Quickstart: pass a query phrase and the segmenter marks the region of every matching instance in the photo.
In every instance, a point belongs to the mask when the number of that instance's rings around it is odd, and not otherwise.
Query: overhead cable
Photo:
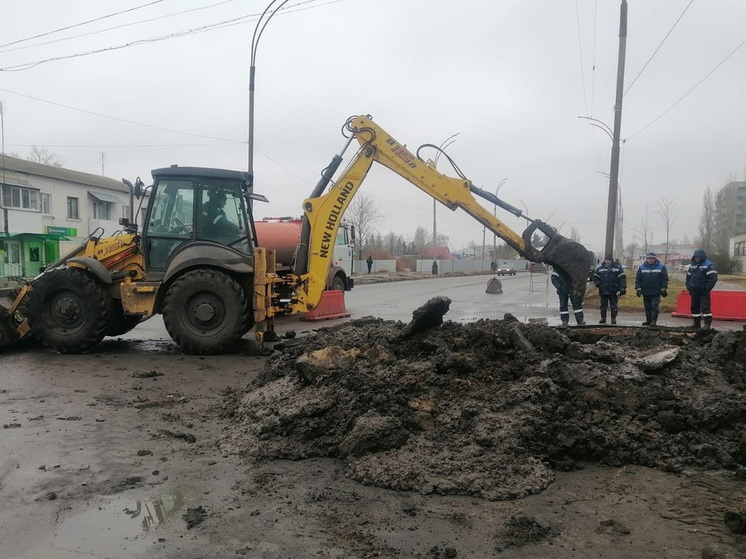
[[[640,71],[627,88],[624,92],[623,96],[629,91],[663,45],[685,14],[693,2],[695,0],[690,0],[689,4],[685,7],[683,11],[679,17],[658,46],[644,65]]]
[[[0,50],[0,54],[12,52],[76,39],[83,37],[95,35],[115,30],[169,18],[197,11],[213,8],[220,5],[237,1],[235,0],[222,0],[222,1],[199,7],[163,15],[156,17],[130,22],[80,34],[47,41],[30,45],[20,46],[10,49]]]
[[[729,54],[709,72],[691,88],[680,98],[667,109],[647,125],[631,136],[624,141],[628,141],[637,136],[656,122],[671,110],[690,94],[708,78],[746,43],[745,39]]]
[[[88,56],[122,49],[149,43],[153,43],[219,29],[236,25],[241,25],[253,21],[257,14],[247,14],[232,19],[203,26],[148,39],[142,39],[119,45],[84,52],[45,59],[33,62],[14,65],[0,68],[0,72],[17,72],[31,69],[45,63]],[[319,0],[306,0],[283,9],[281,15],[316,8],[343,1],[344,0],[331,0],[319,5],[302,7],[306,4],[317,2]]]
[[[245,141],[234,140],[192,133],[163,127],[143,123],[91,111],[47,100],[6,89],[0,88],[1,91],[40,102],[95,116],[121,122],[163,131],[196,137],[237,144],[243,144]]]
[[[17,40],[0,45],[0,48],[28,41],[46,36],[66,30],[82,26],[98,21],[119,15],[130,12],[162,2],[164,0],[154,0],[148,3],[121,11],[109,14],[85,21],[67,26],[26,38]]]

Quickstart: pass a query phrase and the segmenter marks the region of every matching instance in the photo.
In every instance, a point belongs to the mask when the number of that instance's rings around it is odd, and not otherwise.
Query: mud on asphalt
[[[368,317],[318,331],[315,335],[278,345],[280,351],[232,408],[232,423],[220,442],[222,450],[261,460],[332,457],[344,460],[346,476],[367,485],[423,493],[466,495],[489,500],[517,499],[548,488],[558,471],[569,471],[589,462],[605,466],[639,465],[677,473],[685,469],[724,470],[746,479],[746,332],[714,332],[659,329],[592,328],[560,330],[539,324],[523,324],[510,317],[464,324],[438,321],[449,301],[432,301],[428,305],[439,306],[428,320],[406,324]]]

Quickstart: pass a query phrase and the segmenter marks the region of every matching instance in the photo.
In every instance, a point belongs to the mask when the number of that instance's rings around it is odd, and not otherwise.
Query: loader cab
[[[249,184],[247,173],[226,170],[174,166],[152,171],[154,181],[142,234],[144,251],[149,275],[157,275],[164,272],[175,255],[190,247],[206,255],[215,254],[215,245],[221,245],[237,252],[236,257],[250,257],[253,250],[253,237],[247,199]]]

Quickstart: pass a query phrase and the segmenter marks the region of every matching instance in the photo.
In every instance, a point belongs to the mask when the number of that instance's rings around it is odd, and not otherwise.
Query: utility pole
[[[616,98],[614,108],[615,116],[612,142],[613,141],[611,157],[606,234],[604,255],[613,255],[614,244],[615,222],[617,216],[618,184],[620,153],[620,144],[623,90],[626,49],[627,25],[627,0],[621,0],[620,12],[619,47]]]
[[[105,153],[103,152],[101,152],[101,175],[104,176],[105,176]]]
[[[8,210],[3,204],[3,197],[2,195],[5,188],[6,180],[5,149],[4,126],[4,105],[2,101],[0,101],[0,137],[1,145],[0,145],[2,156],[2,184],[0,184],[0,208],[3,214],[3,227],[6,238],[9,236],[8,214]]]

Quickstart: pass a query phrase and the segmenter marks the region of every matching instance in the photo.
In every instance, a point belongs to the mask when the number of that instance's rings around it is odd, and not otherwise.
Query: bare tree
[[[666,245],[665,254],[663,262],[667,265],[669,250],[670,231],[673,225],[676,221],[676,217],[674,215],[675,205],[675,201],[669,198],[665,198],[658,201],[657,204],[658,208],[656,212],[661,219],[665,229],[665,241]]]
[[[645,255],[649,252],[649,248],[650,240],[652,233],[647,206],[646,207],[645,214],[641,221],[641,223],[636,229],[636,234],[638,238],[641,242],[643,246]]]
[[[415,230],[413,242],[416,248],[418,254],[422,254],[423,249],[432,242],[431,240],[432,238],[427,229],[419,226]]]
[[[375,223],[380,219],[381,215],[378,206],[370,195],[364,192],[359,192],[345,214],[345,218],[355,227],[359,241],[360,249],[367,244],[373,245],[374,240],[372,237],[375,231]],[[362,259],[362,251],[358,250],[358,257]]]
[[[703,197],[702,213],[700,218],[699,229],[699,243],[704,250],[708,253],[713,252],[715,231],[715,207],[711,188],[708,185]]]
[[[26,158],[29,161],[57,167],[63,167],[64,162],[59,155],[44,148],[40,148],[37,146],[32,146],[30,153]]]
[[[567,236],[567,238],[573,241],[580,243],[581,239],[580,234],[576,227],[572,226],[569,233]]]
[[[715,208],[714,215],[714,233],[712,241],[712,247],[714,255],[725,256],[729,254],[730,239],[735,236],[736,226],[736,190],[727,188],[725,186],[719,190],[715,196],[714,204]]]

